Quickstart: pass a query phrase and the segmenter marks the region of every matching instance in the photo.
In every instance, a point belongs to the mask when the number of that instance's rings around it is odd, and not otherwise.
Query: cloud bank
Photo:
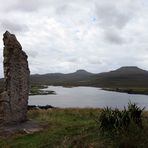
[[[148,6],[148,2],[145,0],[134,0],[134,4],[132,0],[106,0],[102,1],[92,0],[63,0],[65,1],[57,0],[31,0],[27,1],[21,0],[4,0],[6,1],[0,0],[1,3],[0,8],[0,34],[1,38],[0,47],[0,77],[3,76],[2,60],[3,62],[2,54],[3,48],[2,37],[3,33],[8,30],[16,35],[23,47],[23,50],[27,52],[29,58],[29,62],[31,73],[42,73],[61,72],[65,73],[72,72],[78,69],[85,69],[89,71],[97,73],[99,72],[111,70],[123,66],[131,66],[135,65],[147,70],[148,70]]]

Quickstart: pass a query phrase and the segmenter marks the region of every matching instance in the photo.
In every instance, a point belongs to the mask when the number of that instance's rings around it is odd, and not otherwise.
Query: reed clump
[[[104,131],[116,131],[128,129],[128,128],[131,124],[135,124],[137,126],[142,128],[142,114],[144,110],[144,108],[140,108],[136,103],[132,103],[130,102],[129,101],[127,109],[125,106],[123,110],[120,110],[117,108],[114,109],[107,107],[103,109],[102,110],[98,119],[98,122],[101,130]]]

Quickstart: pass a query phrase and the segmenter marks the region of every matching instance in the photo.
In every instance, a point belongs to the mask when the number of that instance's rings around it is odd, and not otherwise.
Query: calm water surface
[[[42,95],[30,96],[29,99],[29,104],[32,105],[51,105],[57,107],[67,108],[72,107],[78,107],[82,108],[87,107],[94,107],[94,108],[98,107],[100,108],[108,106],[113,108],[115,107],[122,108],[128,104],[129,100],[132,102],[138,103],[138,105],[142,107],[146,107],[146,110],[148,110],[148,95],[136,95],[123,93],[108,91],[101,90],[100,88],[90,87],[76,87],[68,88],[60,86],[50,86],[46,89],[43,90],[52,90],[56,92],[56,95]]]

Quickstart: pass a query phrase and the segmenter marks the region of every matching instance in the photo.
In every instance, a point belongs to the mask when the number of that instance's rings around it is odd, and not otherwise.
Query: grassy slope
[[[29,111],[28,114],[29,118],[34,120],[41,121],[48,123],[48,128],[41,132],[36,133],[29,135],[16,135],[12,137],[5,139],[0,139],[0,147],[3,148],[8,148],[12,147],[17,148],[70,148],[94,148],[92,147],[101,148],[115,148],[120,146],[123,147],[131,146],[140,148],[144,148],[148,147],[148,114],[146,111],[143,116],[144,125],[144,129],[142,130],[141,130],[134,126],[130,128],[130,131],[121,133],[118,135],[114,135],[107,133],[101,136],[98,126],[94,120],[92,114],[97,117],[100,111],[99,109],[51,109],[53,110],[41,111]]]

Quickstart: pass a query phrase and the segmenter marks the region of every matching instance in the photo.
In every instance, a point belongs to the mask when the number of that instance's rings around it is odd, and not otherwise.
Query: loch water
[[[45,95],[40,95],[30,96],[29,99],[29,105],[51,105],[55,107],[66,108],[73,108],[77,107],[82,108],[88,107],[93,108],[102,108],[107,106],[110,107],[114,108],[117,107],[121,109],[122,109],[127,105],[129,101],[136,103],[141,107],[146,107],[146,110],[148,110],[148,95],[130,94],[117,92],[109,91],[102,90],[101,88],[91,87],[73,87],[67,88],[69,87],[55,86],[47,86],[49,87],[43,90],[52,90],[56,92],[56,96],[55,94]]]

